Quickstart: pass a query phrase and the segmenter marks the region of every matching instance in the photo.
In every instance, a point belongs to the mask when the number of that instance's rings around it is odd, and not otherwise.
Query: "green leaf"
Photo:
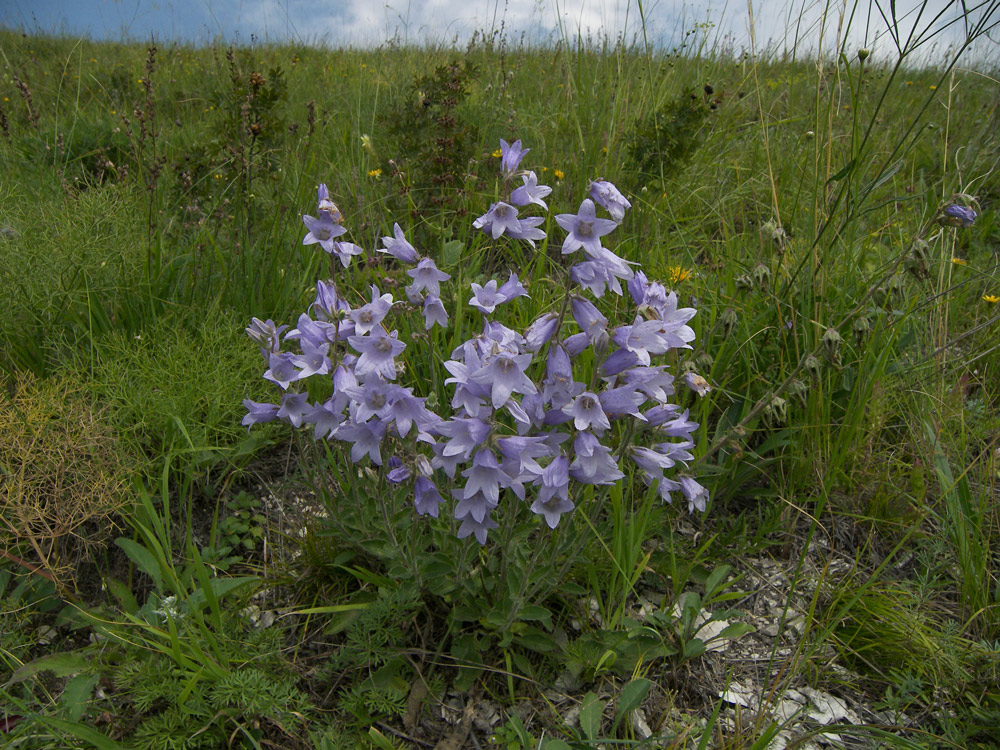
[[[252,576],[245,576],[241,577],[218,577],[208,580],[208,591],[204,590],[204,586],[193,593],[189,600],[191,606],[199,608],[212,599],[219,599],[245,585],[258,582],[259,578]]]
[[[709,640],[726,640],[737,639],[756,630],[751,624],[740,622],[736,622],[730,624],[726,627],[716,636]]]
[[[139,610],[139,606],[137,601],[132,593],[126,585],[112,578],[107,578],[106,583],[111,592],[121,605],[124,611],[130,614],[136,614]]]
[[[288,613],[294,615],[329,614],[358,610],[368,609],[369,603],[358,603],[354,604],[334,605],[308,608],[300,610],[296,610]]]
[[[74,722],[50,717],[38,716],[38,720],[47,725],[66,734],[88,743],[99,750],[124,750],[124,747],[93,728]]]
[[[381,750],[397,750],[394,744],[384,735],[375,728],[371,727],[368,732],[369,741],[377,748]]]
[[[443,244],[441,258],[443,265],[454,265],[458,263],[461,257],[464,247],[464,243],[458,240],[452,240]]]
[[[683,658],[688,659],[699,656],[705,652],[705,646],[703,641],[699,638],[692,638],[692,639],[684,643],[682,651]]]
[[[720,565],[714,569],[705,582],[706,596],[709,597],[717,590],[724,581],[730,570],[730,565]]]
[[[547,629],[552,629],[551,616],[551,612],[546,608],[536,605],[529,605],[522,608],[518,614],[518,619],[525,621],[539,621],[543,623]]]
[[[553,739],[545,742],[544,747],[543,745],[544,750],[573,750],[571,746],[562,740]]]
[[[827,184],[832,182],[841,180],[851,172],[855,165],[857,159],[851,159],[845,166],[828,180]]]
[[[51,672],[57,677],[62,677],[86,671],[90,666],[90,660],[77,652],[61,652],[43,656],[22,665],[12,674],[6,685],[16,684],[42,672]]]
[[[160,592],[164,591],[160,563],[148,549],[134,540],[122,537],[115,540],[116,545],[120,547],[134,564],[141,570],[152,578],[156,589]]]
[[[59,704],[65,713],[65,717],[71,721],[79,721],[87,707],[93,692],[94,687],[100,678],[99,674],[79,674],[67,682],[59,699]]]
[[[579,715],[579,721],[581,729],[588,740],[592,742],[596,740],[600,728],[604,705],[602,701],[592,692],[588,692],[583,699]]]
[[[636,678],[628,683],[624,686],[618,699],[617,713],[614,725],[615,729],[625,717],[634,710],[639,707],[647,695],[652,684],[650,680],[645,678]]]
[[[519,644],[530,650],[541,653],[545,653],[550,652],[558,648],[558,643],[544,632],[534,627],[529,627],[524,633],[515,637],[514,641]]]

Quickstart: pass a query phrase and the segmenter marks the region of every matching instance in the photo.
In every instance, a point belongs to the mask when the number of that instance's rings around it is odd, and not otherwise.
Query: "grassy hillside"
[[[804,747],[835,732],[848,747],[994,747],[1000,742],[998,537],[1000,256],[998,71],[950,49],[933,65],[915,65],[913,41],[898,54],[850,50],[825,60],[713,53],[701,26],[681,53],[611,45],[525,48],[493,35],[459,49],[381,47],[375,50],[112,44],[0,32],[0,283],[6,294],[0,320],[0,476],[0,675],[0,736],[16,747],[550,747]],[[442,363],[483,326],[469,287],[517,274],[529,293],[498,308],[497,320],[522,333],[544,312],[568,318],[566,234],[554,214],[575,214],[594,180],[611,180],[632,204],[604,245],[676,294],[696,339],[655,359],[677,377],[672,401],[696,423],[684,469],[710,492],[707,510],[691,513],[682,493],[665,505],[633,464],[610,486],[570,482],[574,511],[550,521],[507,492],[485,545],[462,533],[449,498],[438,519],[414,514],[412,479],[394,484],[390,454],[418,473],[421,445],[402,434],[384,438],[384,464],[354,455],[346,438],[313,441],[313,426],[243,425],[245,401],[278,403],[281,391],[260,376],[275,366],[243,332],[253,317],[295,327],[328,280],[354,309],[387,292],[397,301],[384,326],[408,346],[397,362],[399,382],[444,414],[455,392]],[[522,180],[503,176],[500,138],[531,149],[520,166],[550,188],[545,216],[537,248],[472,226]],[[412,244],[452,278],[441,286],[449,327],[428,330],[403,288],[413,280],[384,248],[396,222]],[[347,267],[303,239],[323,182],[353,243],[366,250]],[[616,325],[632,324],[637,311],[629,292],[585,297]],[[606,441],[618,461],[645,425],[632,417],[615,422]],[[516,432],[518,415],[495,413],[490,451]],[[576,360],[596,391],[603,352],[597,344]],[[323,374],[297,389],[319,404],[332,388]],[[712,390],[699,394],[683,385],[685,372],[702,376]],[[548,365],[535,353],[529,376],[540,383]],[[567,451],[584,428],[562,425]]]

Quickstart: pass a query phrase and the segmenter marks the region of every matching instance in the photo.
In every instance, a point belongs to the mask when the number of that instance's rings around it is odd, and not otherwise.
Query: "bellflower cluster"
[[[668,503],[679,492],[691,510],[705,510],[709,493],[693,477],[675,471],[689,465],[698,424],[674,402],[676,376],[657,360],[673,350],[690,349],[696,334],[688,324],[697,311],[680,306],[676,294],[646,276],[605,244],[632,205],[609,181],[595,181],[576,213],[554,216],[563,233],[562,253],[577,260],[565,270],[564,300],[521,331],[507,326],[507,309],[529,293],[516,273],[472,285],[468,305],[481,320],[475,334],[455,347],[444,364],[449,395],[439,414],[428,408],[426,399],[396,382],[401,371],[398,360],[409,344],[390,324],[399,301],[372,284],[369,301],[352,308],[330,283],[318,282],[315,302],[292,329],[255,318],[246,333],[259,345],[267,366],[264,377],[283,391],[280,404],[246,402],[245,426],[280,419],[298,428],[312,427],[314,438],[347,442],[351,460],[382,466],[390,483],[412,483],[415,512],[438,519],[448,502],[460,538],[472,536],[483,545],[506,504],[523,504],[553,530],[575,507],[581,485],[611,485],[623,479],[631,468]],[[520,176],[522,182],[473,224],[495,242],[503,236],[530,244],[545,239],[545,216],[520,216],[520,209],[548,210],[544,199],[552,192],[532,171],[518,171],[527,149],[500,141],[505,185]],[[413,281],[404,290],[410,303],[422,311],[426,329],[449,322],[439,286],[451,278],[411,244],[397,223],[378,251],[392,257]],[[306,243],[317,242],[348,266],[357,246],[334,240],[346,233],[325,186],[319,186],[319,219],[306,216]],[[608,292],[625,297],[625,288],[634,305],[629,321],[612,323],[592,300]],[[313,376],[328,382],[329,399],[313,403],[294,385]],[[711,388],[703,377],[690,373],[679,381],[700,397]]]

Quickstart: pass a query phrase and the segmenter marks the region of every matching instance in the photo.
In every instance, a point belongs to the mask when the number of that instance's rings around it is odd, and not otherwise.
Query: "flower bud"
[[[762,263],[759,263],[752,269],[751,274],[758,288],[764,291],[768,289],[771,273],[769,268]]]
[[[696,365],[696,369],[705,372],[710,372],[714,363],[714,358],[707,352],[703,351],[695,357],[694,364]]]
[[[815,138],[815,132],[812,130],[808,130],[804,132],[804,137],[808,140]]]
[[[781,397],[773,396],[770,402],[764,409],[764,418],[770,425],[775,426],[785,423],[787,418],[787,401]]]
[[[728,337],[732,334],[738,322],[738,317],[736,312],[732,307],[728,307],[720,314],[720,319],[724,335]]]
[[[852,322],[852,329],[854,332],[859,346],[871,329],[871,324],[867,317],[863,316],[860,316]]]
[[[811,373],[814,377],[818,377],[822,370],[822,363],[818,358],[810,354],[805,359],[803,363],[804,369]]]
[[[824,334],[821,339],[826,351],[828,361],[835,366],[839,366],[841,359],[840,348],[842,341],[842,337],[836,329],[831,327]]]
[[[969,227],[974,223],[978,215],[974,209],[954,203],[944,208],[938,217],[938,221],[942,226],[961,227]]]
[[[867,48],[863,48],[858,50],[858,57],[861,62],[864,62],[870,55],[870,50],[866,49]]]
[[[796,378],[788,384],[787,391],[791,397],[798,399],[803,406],[805,406],[807,395],[809,388],[806,383]]]

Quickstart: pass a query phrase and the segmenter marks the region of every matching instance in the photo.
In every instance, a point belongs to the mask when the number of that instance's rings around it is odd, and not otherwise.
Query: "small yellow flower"
[[[667,272],[668,278],[671,284],[677,284],[689,279],[693,276],[693,271],[678,265],[668,267]]]
[[[906,81],[905,84],[907,86],[911,86],[913,85],[913,81]]]
[[[382,171],[379,167],[368,171],[368,177],[378,178],[382,175]]]
[[[496,149],[491,155],[495,158],[500,158],[502,157],[502,153],[500,149]]]
[[[88,59],[90,60],[89,61],[93,63],[97,63],[97,59],[92,57]]]
[[[956,265],[964,266],[968,265],[967,260],[956,257],[952,257],[952,263]]]
[[[9,98],[5,96],[3,98],[4,103],[5,102],[9,102]]]
[[[937,88],[937,86],[935,85],[931,85],[929,86],[930,90],[936,90]]]
[[[1000,302],[1000,296],[992,295],[987,294],[982,297],[982,300],[990,304],[995,304]]]
[[[561,180],[565,177],[565,173],[561,170],[556,168],[556,169],[552,170],[554,175],[557,180]]]

